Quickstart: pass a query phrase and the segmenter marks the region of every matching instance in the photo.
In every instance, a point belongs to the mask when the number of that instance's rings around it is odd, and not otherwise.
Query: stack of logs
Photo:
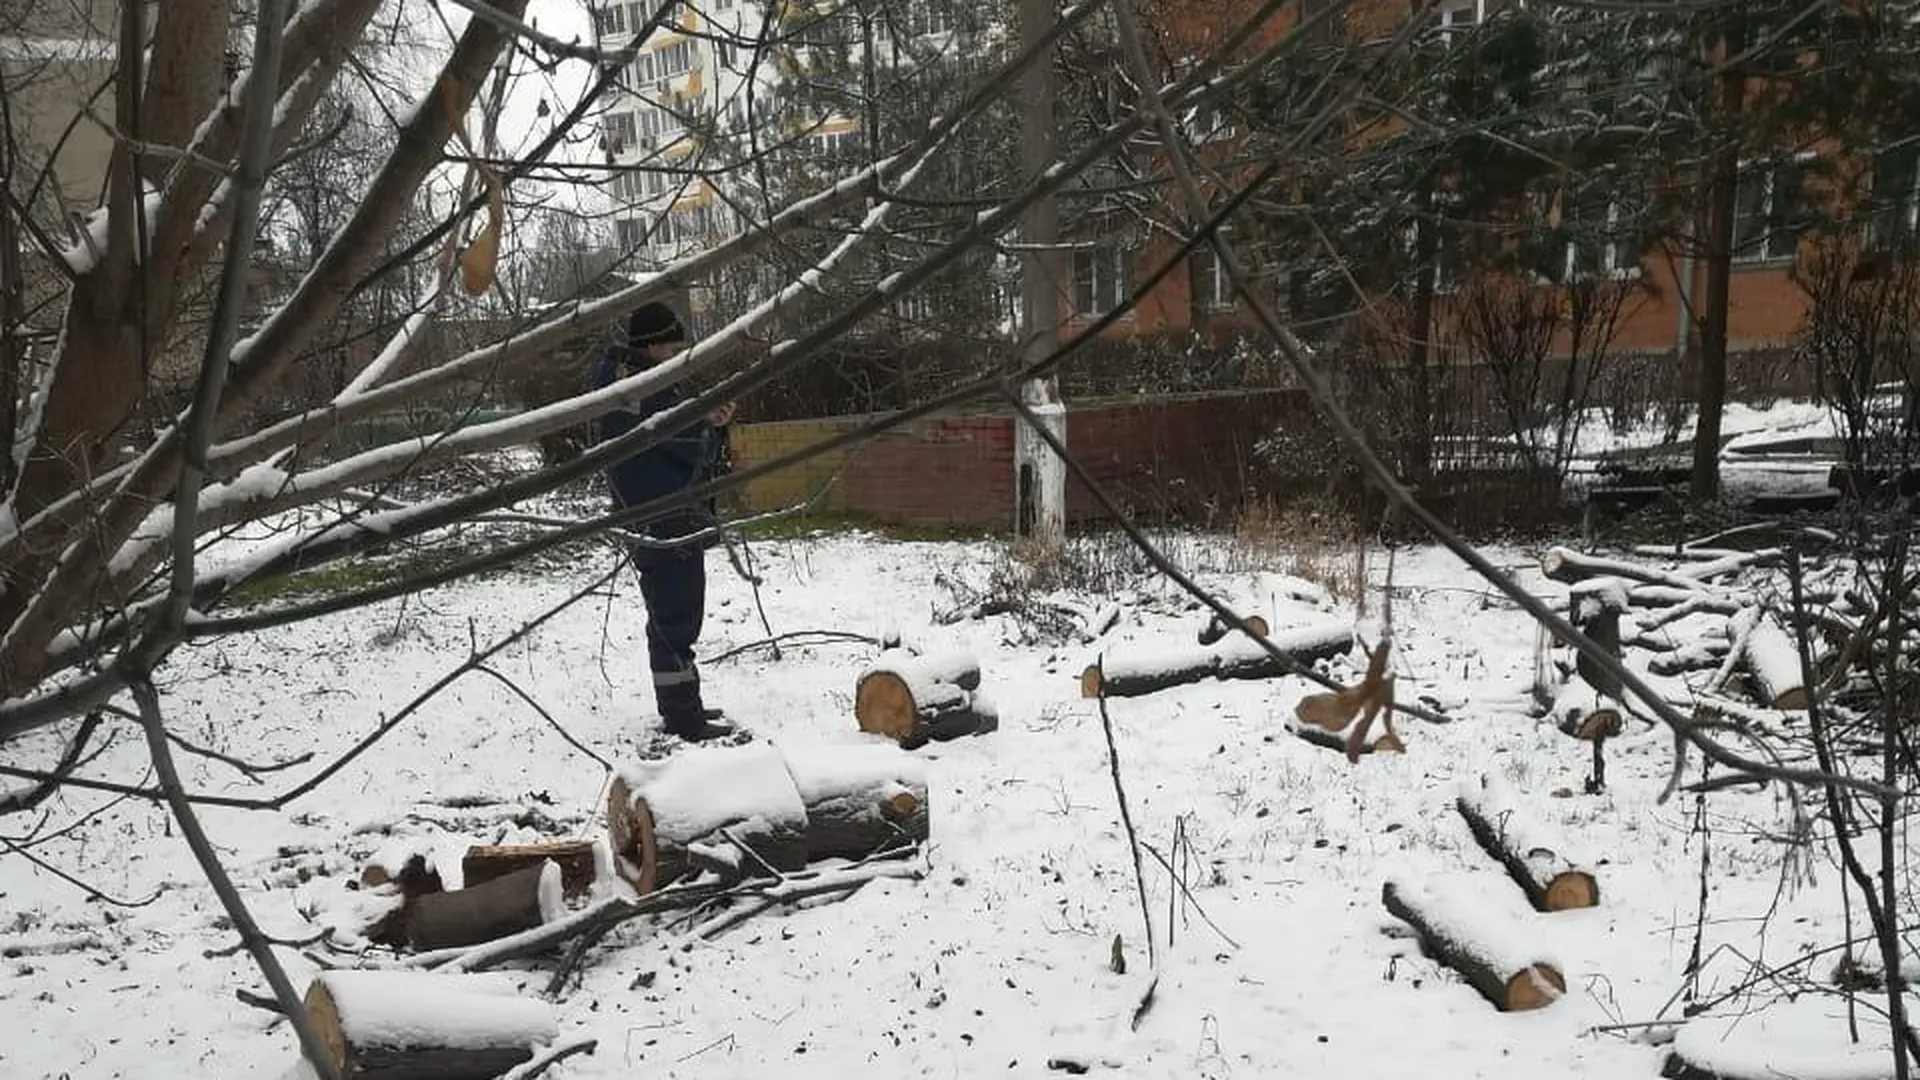
[[[1850,655],[1849,640],[1874,609],[1845,579],[1847,566],[1836,563],[1810,569],[1803,587],[1808,611],[1798,618],[1785,600],[1791,595],[1781,550],[1742,551],[1718,546],[1683,545],[1676,548],[1638,548],[1631,558],[1602,558],[1555,546],[1541,558],[1544,576],[1567,587],[1568,616],[1575,625],[1675,706],[1737,721],[1767,723],[1766,710],[1805,710],[1815,690],[1803,672],[1810,671],[1816,688],[1842,682],[1859,657]],[[1593,744],[1593,772],[1586,783],[1590,793],[1604,788],[1603,743],[1622,730],[1623,717],[1639,704],[1623,700],[1622,687],[1587,658],[1556,644],[1541,651],[1533,690],[1538,710],[1565,734]]]
[[[1414,928],[1427,954],[1453,970],[1500,1011],[1523,1011],[1546,1007],[1565,993],[1566,967],[1541,945],[1536,921],[1552,913],[1579,910],[1599,904],[1599,886],[1591,865],[1573,856],[1565,840],[1528,814],[1504,783],[1490,774],[1464,783],[1454,805],[1479,847],[1503,869],[1515,888],[1500,887],[1483,872],[1463,872],[1418,878],[1396,877],[1385,882],[1381,899],[1389,912]]]

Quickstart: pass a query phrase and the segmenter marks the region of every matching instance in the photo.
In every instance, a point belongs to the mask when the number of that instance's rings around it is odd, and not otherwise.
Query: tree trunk
[[[610,786],[607,806],[610,841],[616,870],[641,894],[670,884],[700,866],[728,876],[799,870],[806,864],[806,810],[780,750],[758,742],[733,747],[695,748],[662,761],[645,763],[619,772]]]
[[[1465,782],[1455,806],[1483,850],[1500,863],[1536,911],[1551,912],[1596,906],[1600,896],[1594,875],[1568,856],[1565,841],[1525,814],[1505,784],[1490,774]]]
[[[1059,219],[1057,195],[1047,194],[1034,199],[1021,216],[1022,361],[1031,362],[1050,355],[1057,346],[1061,295],[1067,290],[1057,246]],[[1066,468],[1060,457],[1022,417],[1015,426],[1015,534],[1036,544],[1042,552],[1058,552],[1065,542]],[[1022,162],[1035,169],[1056,158],[1056,79],[1051,51],[1022,75],[1019,96]],[[1057,376],[1049,375],[1026,381],[1021,388],[1022,399],[1064,444],[1067,436],[1067,413],[1061,401]],[[1021,45],[1029,48],[1042,40],[1056,19],[1056,8],[1050,0],[1019,0],[1018,21]]]
[[[466,851],[462,863],[463,886],[468,889],[530,866],[538,866],[550,859],[560,868],[563,895],[570,899],[584,897],[590,893],[597,875],[599,842],[588,839],[578,840],[558,840],[522,845],[473,845]]]
[[[1383,887],[1382,900],[1388,911],[1417,930],[1424,949],[1433,959],[1459,973],[1477,992],[1502,1011],[1525,1011],[1549,1006],[1564,994],[1566,983],[1561,970],[1532,947],[1528,913],[1490,902],[1483,882],[1450,880],[1414,882],[1390,879]]]
[[[1707,168],[1707,214],[1704,251],[1706,283],[1697,387],[1696,426],[1690,494],[1697,500],[1713,499],[1719,495],[1719,458],[1722,420],[1727,390],[1730,290],[1738,181],[1738,146],[1724,130],[1716,136],[1723,142],[1709,156]],[[1730,127],[1739,115],[1746,91],[1743,65],[1734,64],[1718,77],[1716,114],[1721,123]],[[1744,48],[1744,35],[1730,30],[1725,39],[1725,56],[1737,56]]]
[[[565,913],[561,871],[558,864],[545,860],[471,887],[417,896],[406,907],[404,917],[405,935],[410,948],[419,951],[479,944],[548,923]]]
[[[1764,617],[1747,638],[1742,658],[1750,677],[1754,695],[1761,703],[1776,709],[1791,710],[1808,708],[1810,695],[1802,677],[1798,646],[1791,635]]]
[[[981,691],[978,663],[963,654],[921,656],[901,648],[883,652],[855,683],[855,712],[860,730],[885,736],[911,750],[931,740],[945,740],[995,731],[998,725],[997,710]]]
[[[833,745],[804,750],[788,749],[785,754],[786,767],[806,809],[805,844],[808,862],[831,858],[861,859],[896,847],[927,841],[929,834],[928,790],[925,760],[891,746],[877,744]]]
[[[1292,661],[1291,665],[1270,655],[1258,642],[1237,635],[1210,646],[1176,645],[1161,650],[1107,657],[1085,669],[1080,677],[1083,698],[1138,696],[1211,678],[1234,679],[1267,679],[1291,674],[1318,661],[1346,654],[1353,646],[1352,632],[1345,623],[1326,620],[1310,625],[1272,631],[1265,640]]]
[[[549,1004],[516,996],[511,983],[494,976],[383,970],[337,970],[320,973],[309,987],[304,1004],[337,1071],[348,1080],[489,1080],[532,1059],[535,1045],[555,1039],[558,1028]]]

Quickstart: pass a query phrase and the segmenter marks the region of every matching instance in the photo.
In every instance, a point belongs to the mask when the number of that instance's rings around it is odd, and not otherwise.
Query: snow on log
[[[533,1058],[536,1045],[556,1038],[557,1026],[551,1005],[518,996],[509,981],[494,975],[461,975],[389,970],[333,970],[320,973],[308,989],[304,1005],[337,1072],[350,1080],[489,1080]]]
[[[782,872],[801,869],[806,863],[806,810],[781,752],[769,744],[757,742],[727,747],[694,746],[663,760],[645,762],[620,771],[611,783],[608,798],[609,837],[617,870],[641,894],[672,883],[699,863],[726,874],[734,866],[746,873],[764,872],[763,862]],[[736,862],[738,847],[729,833],[752,851],[752,856]]]
[[[1079,635],[1081,643],[1089,643],[1102,637],[1116,626],[1120,620],[1121,610],[1117,603],[1108,602],[1088,615],[1083,620]]]
[[[785,750],[785,764],[805,809],[804,841],[809,862],[832,857],[859,859],[893,848],[926,841],[930,832],[925,761],[889,744],[872,743]]]
[[[982,692],[978,662],[962,652],[921,655],[902,649],[885,650],[855,683],[855,716],[861,730],[881,734],[910,749],[932,740],[947,740],[997,730],[998,712]]]
[[[418,897],[443,892],[444,886],[433,860],[433,852],[429,841],[420,837],[403,837],[388,842],[363,869],[359,880],[372,894],[389,901],[381,906],[368,905],[369,917],[358,930],[367,940],[397,947],[405,943],[405,911]]]
[[[1622,728],[1622,715],[1618,701],[1602,695],[1585,679],[1575,673],[1561,688],[1548,710],[1548,715],[1563,733],[1587,742],[1619,735]]]
[[[1212,645],[1233,633],[1236,629],[1216,614],[1196,633],[1196,643],[1203,646]],[[1243,620],[1255,637],[1266,637],[1271,629],[1266,620],[1258,615],[1249,615]]]
[[[1685,642],[1672,649],[1660,652],[1649,658],[1648,669],[1657,675],[1672,676],[1689,672],[1716,669],[1721,665],[1730,645],[1725,639],[1697,638]]]
[[[1613,577],[1650,584],[1667,586],[1687,592],[1706,591],[1711,587],[1702,581],[1677,573],[1622,560],[1615,560],[1584,554],[1563,546],[1556,546],[1549,549],[1541,558],[1542,573],[1550,580],[1570,585],[1596,578]]]
[[[1446,875],[1418,880],[1392,878],[1383,885],[1382,900],[1388,911],[1417,930],[1424,949],[1433,959],[1459,973],[1480,994],[1502,1011],[1525,1011],[1550,1005],[1566,992],[1562,969],[1531,941],[1536,915],[1526,910],[1497,883],[1480,875]]]
[[[1894,1080],[1890,1027],[1883,1016],[1865,1008],[1850,1009],[1848,995],[1811,993],[1754,1000],[1742,999],[1723,1009],[1711,1010],[1678,1023],[1661,1076],[1679,1080]]]
[[[414,950],[427,950],[479,944],[536,927],[560,917],[565,911],[561,868],[548,859],[470,887],[420,896],[407,905],[402,916],[406,941]]]
[[[1763,620],[1753,628],[1746,640],[1743,658],[1756,697],[1761,703],[1777,709],[1789,710],[1806,709],[1809,703],[1809,695],[1804,683],[1798,648],[1792,636],[1771,621]]]
[[[573,840],[563,839],[516,845],[474,845],[468,848],[462,860],[462,882],[468,888],[551,859],[560,868],[562,889],[566,898],[575,899],[589,895],[595,880],[598,862],[597,841],[590,839]]]
[[[1569,855],[1566,841],[1523,811],[1507,784],[1491,774],[1463,781],[1455,806],[1483,851],[1501,863],[1536,911],[1550,912],[1597,906],[1600,894],[1595,876]]]
[[[1347,622],[1321,618],[1302,626],[1273,630],[1260,641],[1236,634],[1211,646],[1180,646],[1109,655],[1084,670],[1080,679],[1083,698],[1137,696],[1208,679],[1262,679],[1283,676],[1321,660],[1343,655],[1353,647],[1353,636]],[[1291,665],[1265,651],[1262,641],[1292,660]]]

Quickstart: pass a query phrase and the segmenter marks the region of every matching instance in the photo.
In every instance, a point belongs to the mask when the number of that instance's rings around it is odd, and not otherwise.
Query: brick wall
[[[869,441],[769,475],[746,485],[745,507],[756,512],[795,505],[819,494],[812,508],[821,513],[862,517],[895,524],[1001,527],[1011,524],[1014,512],[1014,418],[1007,413],[985,412],[936,416],[912,422]],[[1231,506],[1245,489],[1253,444],[1289,415],[1302,415],[1311,408],[1297,392],[1264,391],[1071,406],[1068,424],[1069,441],[1088,470],[1132,511],[1151,517],[1203,517],[1211,508]],[[858,416],[735,426],[733,443],[736,466],[745,469],[860,425],[870,417]],[[1069,480],[1069,519],[1087,521],[1101,516],[1088,491]]]

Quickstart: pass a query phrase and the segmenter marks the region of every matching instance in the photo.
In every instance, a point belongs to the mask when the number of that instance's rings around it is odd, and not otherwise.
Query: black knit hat
[[[640,306],[630,315],[627,328],[628,344],[636,347],[670,343],[682,343],[688,340],[683,326],[675,311],[664,302],[654,301]]]

